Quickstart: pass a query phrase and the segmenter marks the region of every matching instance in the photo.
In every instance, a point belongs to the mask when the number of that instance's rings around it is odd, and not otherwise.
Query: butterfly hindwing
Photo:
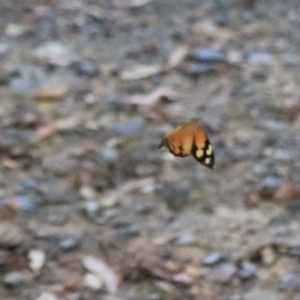
[[[165,137],[162,141],[159,147],[159,148],[163,146],[167,147],[172,154],[176,156],[183,157],[190,155],[191,153],[193,143],[193,139],[192,132],[189,133],[191,134],[187,134],[186,128],[183,128],[179,127]]]

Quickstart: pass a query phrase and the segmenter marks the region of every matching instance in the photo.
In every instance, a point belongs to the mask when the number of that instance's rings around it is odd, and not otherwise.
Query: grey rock
[[[62,250],[67,251],[72,250],[76,248],[80,245],[82,239],[81,236],[73,236],[75,237],[70,237],[62,240],[60,241],[59,246]]]
[[[200,47],[192,50],[189,55],[189,57],[200,62],[211,62],[215,63],[218,62],[222,62],[226,60],[226,56],[220,51],[210,48],[204,48]]]
[[[253,263],[247,261],[243,261],[239,266],[240,268],[238,272],[238,277],[244,280],[250,279],[256,276],[257,274],[257,266]]]
[[[237,271],[237,267],[232,263],[225,263],[213,268],[211,275],[212,279],[216,282],[223,284],[228,283],[233,277],[236,273]]]
[[[227,261],[228,261],[229,258],[228,255],[223,254],[219,253],[215,252],[217,253],[212,253],[205,257],[202,261],[202,265],[207,266],[213,266],[220,263]]]
[[[249,63],[255,65],[270,65],[273,63],[273,59],[272,55],[266,52],[254,52],[249,55],[248,60]]]
[[[9,287],[16,287],[21,286],[19,285],[23,283],[27,280],[26,279],[22,273],[18,272],[13,272],[13,271],[6,274],[3,279],[4,284]]]
[[[268,198],[272,197],[278,187],[284,183],[283,179],[281,177],[275,176],[267,176],[259,183],[258,190],[260,194],[263,198]]]
[[[99,152],[99,156],[100,160],[104,161],[105,162],[116,162],[119,158],[119,154],[117,150],[113,148],[104,148]]]
[[[190,235],[182,235],[177,237],[176,237],[174,241],[174,244],[178,246],[186,246],[190,245],[195,244],[196,241],[194,236]]]

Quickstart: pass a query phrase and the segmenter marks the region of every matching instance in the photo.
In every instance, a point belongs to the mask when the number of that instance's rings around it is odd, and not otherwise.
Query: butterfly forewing
[[[200,163],[207,167],[212,168],[213,168],[214,164],[214,154],[212,146],[210,142],[202,128],[198,127],[194,134],[194,140],[192,150],[191,152],[194,158]]]
[[[158,148],[160,148],[164,146],[168,148],[171,153],[176,156],[184,157],[192,154],[195,159],[200,163],[209,168],[213,168],[214,164],[214,154],[213,149],[207,136],[203,129],[198,124],[197,120],[193,119],[191,120],[180,124],[179,127],[163,138],[161,143]]]

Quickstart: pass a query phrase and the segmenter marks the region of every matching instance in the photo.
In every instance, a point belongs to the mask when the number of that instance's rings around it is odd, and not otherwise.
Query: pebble
[[[11,90],[17,94],[29,94],[33,92],[37,86],[37,80],[35,72],[30,70],[31,71],[25,70],[16,70],[10,75],[9,80],[9,86]]]
[[[50,41],[41,45],[34,50],[34,55],[39,59],[52,64],[54,65],[63,66],[70,64],[71,60],[71,55],[69,49],[61,43],[59,42],[54,41]]]
[[[67,238],[60,241],[59,246],[62,250],[67,251],[72,250],[76,248],[81,244],[81,240],[82,240],[81,236],[76,236],[68,238]]]
[[[198,76],[212,73],[216,71],[216,64],[210,63],[192,63],[191,65],[190,63],[186,70],[189,75],[194,76]]]
[[[264,198],[272,198],[277,189],[283,184],[283,179],[277,176],[267,176],[259,183],[258,190],[260,195]]]
[[[279,290],[283,292],[296,293],[300,293],[300,284],[299,275],[293,272],[289,271],[288,271],[284,273],[281,279],[281,282],[279,286]]]
[[[18,210],[27,214],[31,215],[37,213],[38,209],[38,206],[35,204],[33,200],[25,196],[15,196],[15,197],[11,199],[7,199],[7,202],[8,206],[16,210]]]
[[[100,203],[95,201],[87,201],[83,204],[83,208],[82,209],[84,214],[85,214],[90,218],[94,218],[99,210],[100,208]]]
[[[212,253],[202,259],[202,265],[207,266],[213,266],[226,261],[229,259],[228,255],[223,254],[219,253]]]
[[[119,154],[117,150],[113,148],[104,148],[99,152],[99,156],[100,160],[101,160],[107,163],[117,162],[119,159]]]
[[[0,227],[0,247],[3,248],[13,248],[20,245],[24,240],[24,234],[21,229],[17,226],[13,225],[14,224],[2,223]]]
[[[10,37],[15,38],[22,35],[24,32],[25,34],[26,29],[22,24],[14,23],[7,23],[5,26],[5,32],[6,36]]]
[[[278,257],[276,253],[273,248],[274,247],[266,247],[261,250],[262,265],[263,264],[265,266],[271,266],[276,262]]]
[[[254,52],[249,55],[248,60],[249,63],[255,65],[263,65],[267,66],[272,64],[273,63],[273,59],[272,55],[266,52]]]
[[[99,71],[97,68],[93,63],[89,61],[84,61],[78,60],[71,63],[70,62],[69,69],[73,72],[78,76],[84,76],[89,78],[93,78],[98,76],[99,75]]]
[[[193,282],[193,278],[187,274],[185,273],[179,273],[175,275],[174,274],[173,279],[174,281],[182,284],[189,285]]]
[[[256,276],[257,274],[257,266],[253,263],[247,261],[243,261],[239,266],[238,277],[244,280],[247,280],[252,278]]]
[[[283,183],[283,184],[279,186],[274,195],[274,199],[282,201],[283,200],[288,200],[294,198],[297,193],[298,192],[296,187],[293,184],[289,183]]]
[[[35,249],[31,250],[30,250],[28,254],[29,262],[29,267],[34,273],[38,273],[42,268],[44,265],[46,258],[45,252],[41,250]]]
[[[200,62],[204,62],[213,63],[222,62],[226,61],[226,56],[220,51],[210,48],[204,48],[200,47],[200,48],[193,49],[189,54],[189,57],[195,60]]]
[[[18,272],[15,272],[13,271],[6,274],[5,275],[3,279],[3,282],[9,287],[15,287],[20,286],[20,284],[24,282],[26,279],[22,273]]]
[[[39,300],[59,300],[59,299],[55,294],[48,292],[42,292],[38,298],[36,299]]]
[[[83,281],[83,285],[88,288],[94,291],[98,291],[102,289],[103,285],[102,281],[96,276],[95,275],[91,273],[88,273],[84,275]]]
[[[221,284],[225,284],[229,282],[236,273],[237,272],[237,268],[234,264],[230,263],[224,263],[214,268],[213,269],[211,274],[210,275],[214,281]]]
[[[177,237],[176,237],[174,241],[174,244],[178,246],[186,246],[190,245],[195,244],[196,240],[194,236],[190,235],[182,235]]]

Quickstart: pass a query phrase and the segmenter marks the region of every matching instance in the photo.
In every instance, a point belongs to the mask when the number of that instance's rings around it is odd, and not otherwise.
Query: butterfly
[[[164,147],[168,148],[171,153],[175,156],[183,157],[191,155],[200,163],[207,167],[212,169],[214,165],[214,152],[211,144],[204,130],[199,124],[197,119],[193,119],[179,124],[177,128],[163,138],[158,148]]]

